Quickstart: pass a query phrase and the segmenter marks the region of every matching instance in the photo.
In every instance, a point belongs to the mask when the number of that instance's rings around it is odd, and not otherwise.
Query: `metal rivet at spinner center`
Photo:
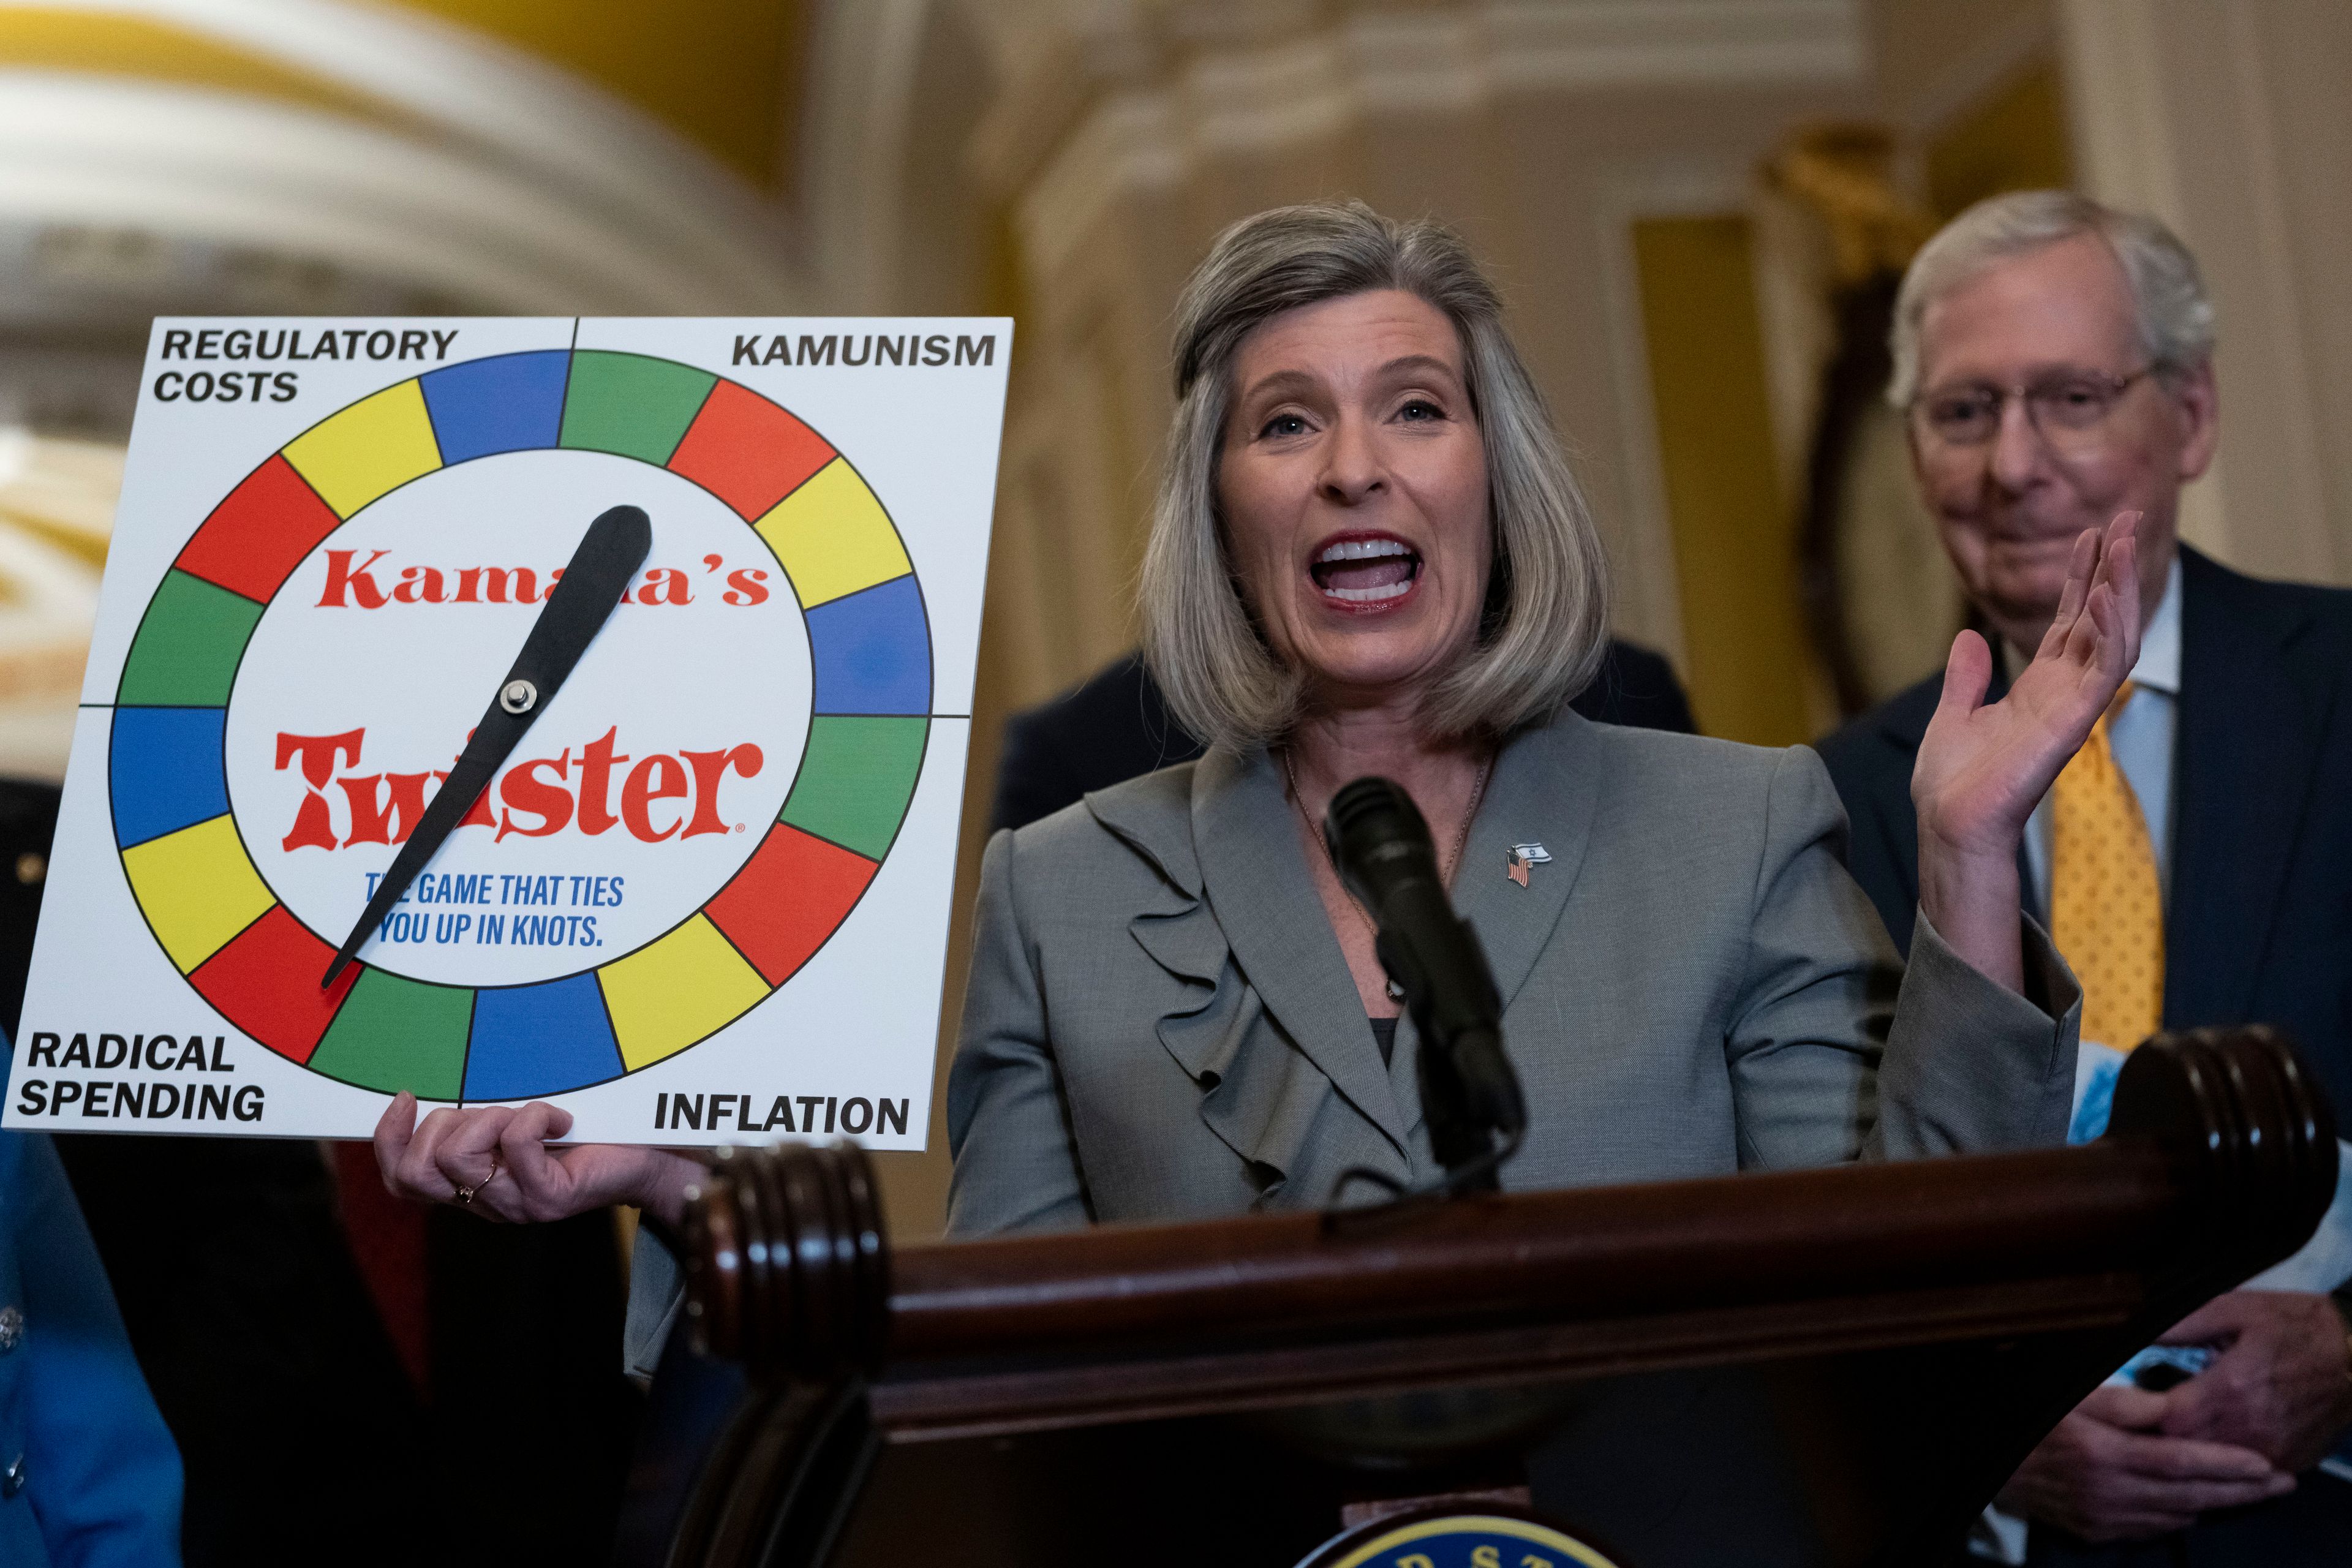
[[[506,684],[499,695],[499,703],[503,710],[510,714],[519,715],[528,711],[535,705],[538,695],[536,687],[528,679],[517,679]]]

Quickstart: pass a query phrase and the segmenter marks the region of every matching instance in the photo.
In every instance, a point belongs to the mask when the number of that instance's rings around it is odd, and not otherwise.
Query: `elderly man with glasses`
[[[1963,213],[1915,259],[1895,307],[1892,399],[1906,412],[1916,478],[1976,613],[1998,646],[1994,687],[2029,658],[2053,620],[2077,535],[2119,511],[2136,510],[2145,632],[2137,667],[2080,752],[2032,814],[2022,854],[2022,887],[2085,990],[2074,1138],[2096,1135],[2120,1056],[2157,1029],[2253,1022],[2281,1025],[2297,1042],[2342,1117],[2352,1119],[2352,593],[2246,578],[2177,542],[2179,490],[2210,464],[2218,437],[2213,316],[2191,254],[2161,225],[2062,192],[2000,196]],[[2315,1241],[2294,1260],[2202,1309],[2078,1406],[2035,1451],[1989,1517],[1981,1551],[2014,1563],[2166,1564],[2352,1563],[2352,1464],[2328,1455],[2352,1424],[2352,1360],[2343,1283],[2352,1266],[2343,1196]],[[1852,868],[1905,947],[1919,896],[1912,763],[1941,691],[1934,679],[1894,698],[1820,746],[1853,821]]]

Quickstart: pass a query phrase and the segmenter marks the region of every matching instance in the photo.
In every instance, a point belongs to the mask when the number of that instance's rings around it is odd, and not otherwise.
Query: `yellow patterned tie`
[[[2126,681],[2054,784],[2053,800],[2052,936],[2084,990],[2080,1037],[2127,1051],[2160,1027],[2164,982],[2163,910],[2158,876],[2146,820],[2137,798],[2113,757],[2108,729],[2135,689]]]

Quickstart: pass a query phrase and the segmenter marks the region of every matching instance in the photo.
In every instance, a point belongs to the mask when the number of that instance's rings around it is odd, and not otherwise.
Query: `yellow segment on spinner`
[[[900,541],[877,498],[845,460],[835,458],[754,524],[776,552],[804,610],[908,574],[913,569]]]
[[[132,890],[162,945],[182,973],[192,972],[276,902],[248,858],[230,816],[225,814],[121,852]]]
[[[732,947],[704,915],[698,914],[650,945],[596,971],[625,1067],[632,1072],[698,1041],[741,1015],[771,993],[767,983]]]
[[[283,455],[338,515],[346,519],[390,489],[441,467],[441,456],[418,382],[413,378],[351,405],[286,446]]]

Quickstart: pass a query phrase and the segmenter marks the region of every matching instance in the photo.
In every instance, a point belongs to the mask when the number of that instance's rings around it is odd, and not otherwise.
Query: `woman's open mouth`
[[[1420,555],[1401,541],[1389,536],[1359,536],[1334,541],[1324,548],[1310,565],[1310,574],[1326,600],[1351,609],[1384,607],[1409,595],[1417,581],[1422,563]]]

